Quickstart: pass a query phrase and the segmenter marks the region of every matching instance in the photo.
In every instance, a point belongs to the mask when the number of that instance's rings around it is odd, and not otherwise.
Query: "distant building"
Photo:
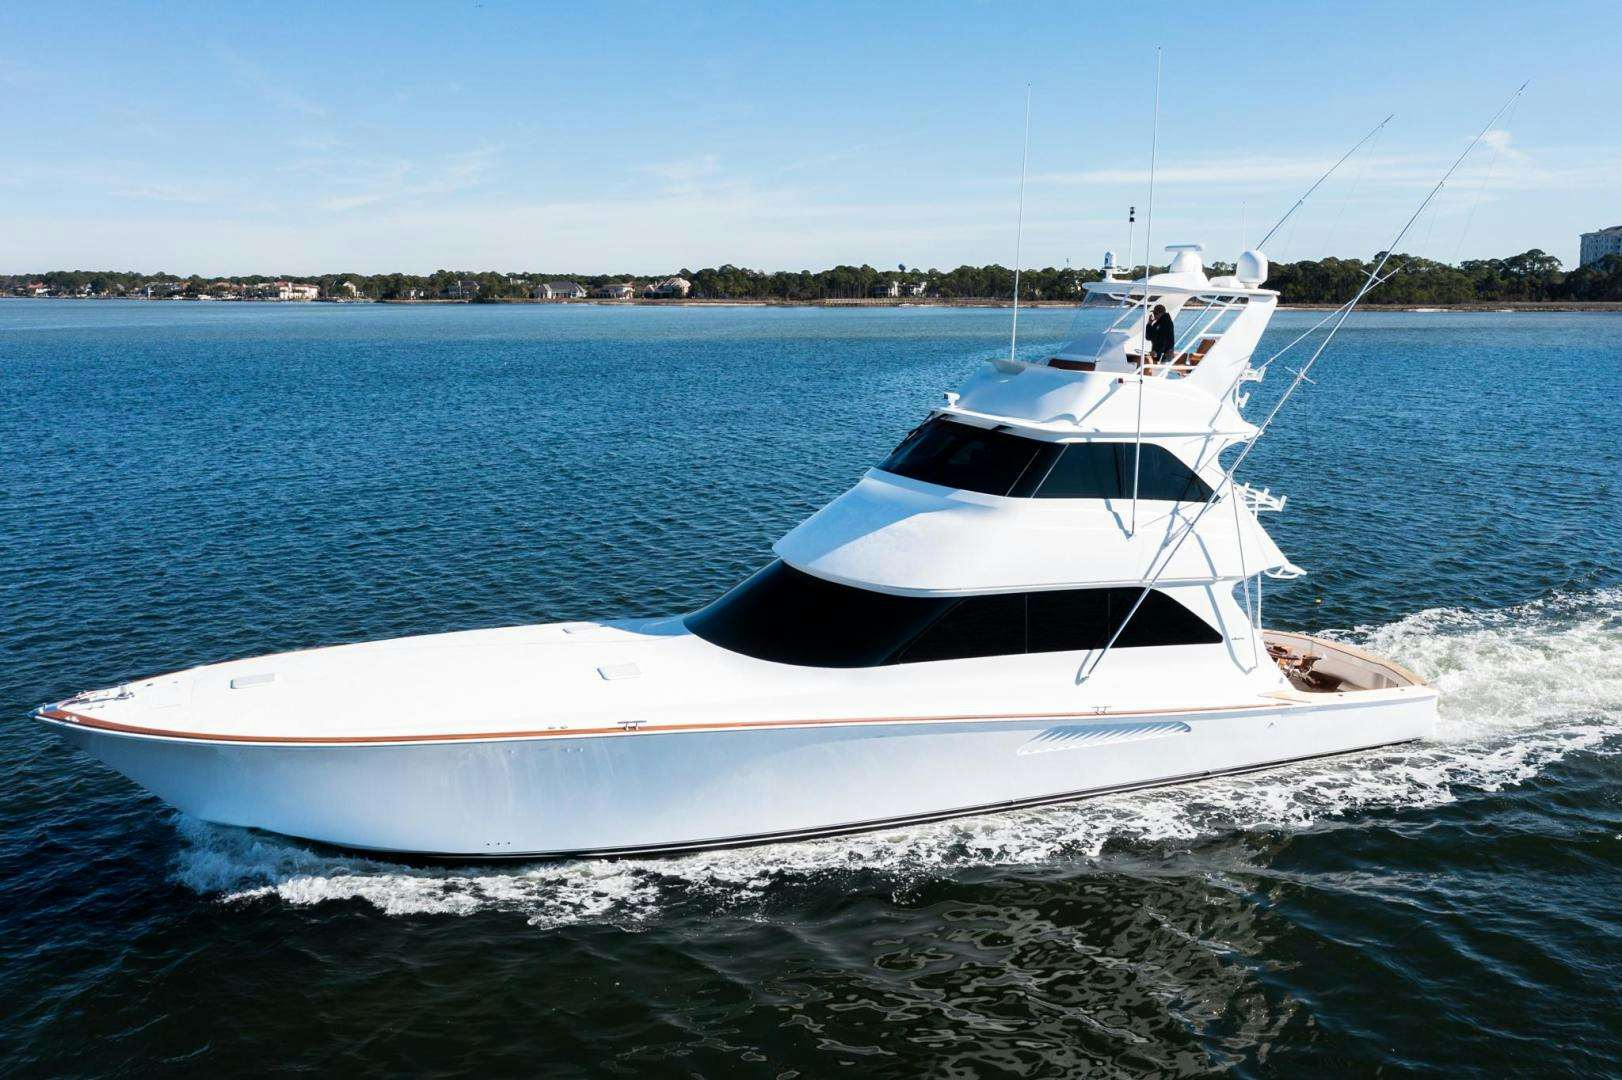
[[[1579,266],[1584,266],[1596,263],[1611,255],[1622,254],[1622,225],[1617,225],[1599,231],[1581,234]]]
[[[658,282],[647,287],[644,291],[645,296],[657,298],[684,298],[688,296],[692,284],[687,280],[680,277],[671,277]]]
[[[887,298],[898,298],[901,294],[901,286],[899,282],[893,281],[880,283],[872,288],[871,293],[872,297]]]
[[[355,298],[359,296],[359,289],[355,282],[351,281],[345,281],[339,284],[339,291],[345,296],[349,298]]]
[[[36,297],[49,296],[53,293],[50,286],[41,282],[31,282],[26,285],[25,290],[27,295]]]
[[[923,282],[903,282],[900,287],[902,296],[911,297],[921,297],[925,296],[926,286]]]
[[[425,294],[425,289],[414,287],[407,287],[400,294],[401,298],[407,300],[420,300],[424,298]]]
[[[557,300],[586,298],[587,292],[584,287],[575,282],[566,280],[545,282],[535,287],[532,295],[538,299]]]
[[[255,298],[282,301],[309,301],[317,299],[321,293],[318,285],[281,280],[255,285],[252,294]],[[181,283],[176,283],[177,288],[182,287]]]
[[[448,299],[471,300],[479,294],[480,288],[478,281],[460,280],[446,287],[444,294]]]
[[[636,289],[633,282],[628,281],[621,283],[611,283],[600,286],[592,291],[592,295],[596,297],[617,300],[628,300],[634,298]]]

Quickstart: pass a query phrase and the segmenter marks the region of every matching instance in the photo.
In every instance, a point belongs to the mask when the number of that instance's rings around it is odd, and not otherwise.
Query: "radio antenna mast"
[[[1025,102],[1024,136],[1017,216],[1013,306],[1009,363],[1017,363],[1017,330],[1019,307],[1019,292],[1021,257],[1023,211],[1029,143],[1030,121],[1031,85],[1027,82]]]

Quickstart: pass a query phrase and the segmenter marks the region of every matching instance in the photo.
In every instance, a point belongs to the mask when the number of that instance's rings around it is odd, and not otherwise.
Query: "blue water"
[[[1267,592],[1266,621],[1362,640],[1415,666],[1447,694],[1434,742],[1245,778],[868,836],[668,859],[452,869],[395,866],[186,820],[33,727],[25,711],[41,701],[155,672],[287,648],[502,624],[684,610],[762,563],[772,540],[850,483],[1006,338],[1006,311],[267,305],[0,300],[0,612],[0,746],[8,776],[0,813],[0,1072],[30,1074],[301,1070],[444,1074],[1025,1076],[1363,1073],[1615,1075],[1621,1054],[1622,622],[1622,316],[1599,314],[1359,314],[1243,470],[1291,500],[1267,525],[1308,577]],[[1061,336],[1069,314],[1036,309],[1020,319],[1033,350]],[[1321,316],[1285,312],[1268,340],[1279,344]],[[1279,392],[1287,357],[1256,394],[1253,417]]]

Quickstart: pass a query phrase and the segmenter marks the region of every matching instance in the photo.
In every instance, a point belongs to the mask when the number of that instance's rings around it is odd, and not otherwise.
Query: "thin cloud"
[[[701,181],[708,180],[720,174],[720,164],[718,156],[712,153],[676,161],[646,164],[638,167],[635,171],[657,177],[665,182],[667,193],[683,193],[697,189]]]
[[[445,157],[426,166],[403,159],[333,162],[329,158],[300,162],[301,170],[318,174],[332,187],[354,189],[327,197],[318,204],[328,211],[345,212],[382,204],[410,202],[434,196],[453,194],[478,187],[500,162],[500,147],[486,146]]]
[[[238,83],[272,106],[313,118],[324,118],[330,115],[330,110],[302,95],[274,77],[262,67],[225,45],[216,45],[213,50],[216,56],[231,73]]]

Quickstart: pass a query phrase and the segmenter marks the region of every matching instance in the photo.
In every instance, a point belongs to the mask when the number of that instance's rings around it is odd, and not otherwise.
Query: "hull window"
[[[1135,444],[1096,442],[1062,444],[1025,438],[1005,431],[982,429],[936,416],[914,431],[878,467],[886,472],[946,487],[1017,498],[1120,499],[1132,497]],[[1211,495],[1211,487],[1165,447],[1148,443],[1142,445],[1138,474],[1138,498],[1151,501],[1205,501]]]
[[[1138,588],[1082,589],[955,598],[900,597],[828,582],[776,561],[685,621],[692,632],[717,646],[759,659],[802,666],[848,668],[1042,652],[1089,650],[1102,647],[1138,597]],[[1212,626],[1167,594],[1152,590],[1117,641],[1118,648],[1219,643],[1223,638]]]

